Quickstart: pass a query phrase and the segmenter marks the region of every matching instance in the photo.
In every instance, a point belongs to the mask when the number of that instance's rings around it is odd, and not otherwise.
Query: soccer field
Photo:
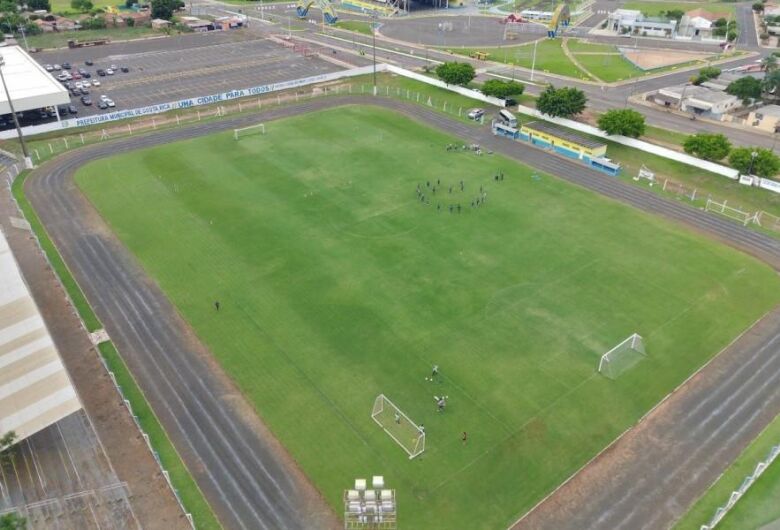
[[[506,527],[633,423],[678,384],[779,301],[780,283],[772,269],[730,248],[495,155],[446,151],[445,146],[458,140],[387,110],[364,107],[344,107],[265,124],[267,133],[234,140],[232,131],[92,162],[75,175],[79,186],[185,317],[338,514],[342,494],[355,478],[381,474],[398,493],[399,527],[410,529],[494,529]],[[370,418],[375,399],[382,392],[426,430],[426,451],[413,460]],[[643,337],[648,357],[612,381],[596,372],[600,355],[635,331]],[[433,395],[449,395],[446,411],[438,414]],[[440,365],[440,381],[426,381],[433,364]],[[472,208],[482,186],[487,203]],[[417,199],[418,184],[432,204]],[[434,196],[425,183],[440,183]],[[492,177],[501,170],[506,177],[497,183]]]

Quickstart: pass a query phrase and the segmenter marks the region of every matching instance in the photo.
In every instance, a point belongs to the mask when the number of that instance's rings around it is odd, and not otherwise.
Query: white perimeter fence
[[[718,508],[709,523],[702,525],[700,530],[713,530],[718,524],[755,482],[765,471],[780,454],[780,445],[774,445],[771,449],[766,459],[758,463],[753,473],[745,478],[737,490],[732,492],[726,504]]]

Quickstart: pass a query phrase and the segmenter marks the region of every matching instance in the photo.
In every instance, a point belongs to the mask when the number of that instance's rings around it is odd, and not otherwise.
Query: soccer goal
[[[399,408],[382,393],[375,400],[372,412],[372,419],[397,443],[405,450],[411,459],[421,454],[425,449],[425,434],[424,429],[414,422]]]
[[[265,125],[262,123],[255,125],[234,129],[234,139],[237,140],[242,137],[259,132],[264,135],[265,133]]]
[[[616,346],[601,356],[598,368],[598,372],[611,379],[617,378],[618,376],[631,368],[646,356],[644,344],[642,337],[638,334],[634,333]]]

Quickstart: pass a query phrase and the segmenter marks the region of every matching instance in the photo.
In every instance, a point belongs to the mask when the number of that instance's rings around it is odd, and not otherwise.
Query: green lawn
[[[371,27],[370,23],[362,21],[356,20],[340,20],[336,22],[335,27],[342,29],[353,31],[364,34],[368,35],[372,35]]]
[[[150,27],[142,26],[136,27],[112,28],[100,30],[82,30],[70,32],[53,32],[27,37],[27,41],[30,47],[45,48],[58,48],[67,47],[68,40],[88,40],[107,37],[113,41],[138,39],[152,35],[164,35],[164,33],[154,30]]]
[[[699,530],[702,525],[710,521],[718,507],[725,505],[732,491],[736,490],[747,476],[753,473],[758,462],[766,459],[772,447],[780,444],[780,416],[777,416],[761,434],[753,441],[724,473],[698,501],[675,527],[676,530]],[[780,456],[753,485],[728,514],[721,521],[717,528],[721,530],[756,530],[780,519]]]
[[[580,53],[584,52],[593,53],[614,53],[618,51],[614,45],[593,43],[578,39],[567,39],[567,48],[573,53]]]
[[[770,268],[727,247],[545,175],[532,179],[532,170],[499,157],[445,152],[444,145],[461,141],[382,109],[345,107],[266,124],[267,133],[236,141],[225,133],[95,161],[78,172],[76,182],[169,297],[338,513],[343,491],[355,477],[385,474],[387,484],[397,489],[403,527],[434,529],[506,527],[636,420],[780,299],[780,281]],[[383,392],[427,431],[426,453],[413,461],[369,418],[375,396]],[[605,379],[594,371],[600,354],[634,331],[644,335],[649,357],[616,381]],[[415,187],[439,179],[443,182],[428,206],[416,199]],[[486,207],[469,207],[482,185],[490,193]],[[449,395],[447,412],[437,414],[433,395]],[[441,366],[442,383],[425,381],[432,364]],[[491,177],[501,168],[507,180],[496,184]],[[464,212],[449,214],[447,205],[460,203]],[[462,431],[470,433],[467,445],[459,440]],[[223,303],[216,315],[213,300]]]
[[[620,6],[624,9],[629,9],[638,10],[649,16],[657,16],[662,11],[678,9],[685,11],[685,12],[696,9],[702,9],[714,13],[726,13],[735,14],[735,7],[734,3],[709,2],[696,2],[638,1],[631,0]]]
[[[631,78],[637,76],[647,75],[643,71],[635,66],[618,53],[609,55],[589,55],[580,53],[575,55],[576,59],[590,72],[606,82],[613,82]]]
[[[50,0],[51,10],[52,13],[61,13],[74,14],[78,12],[71,7],[71,0]],[[104,8],[118,5],[116,0],[93,0],[93,4],[95,8]]]

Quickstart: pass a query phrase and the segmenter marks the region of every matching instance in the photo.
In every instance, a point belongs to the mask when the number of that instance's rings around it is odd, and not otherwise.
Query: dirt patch
[[[634,49],[620,48],[619,49],[623,56],[634,65],[643,70],[649,70],[677,65],[699,60],[703,60],[707,58],[707,54],[696,53],[684,51],[662,50]]]

